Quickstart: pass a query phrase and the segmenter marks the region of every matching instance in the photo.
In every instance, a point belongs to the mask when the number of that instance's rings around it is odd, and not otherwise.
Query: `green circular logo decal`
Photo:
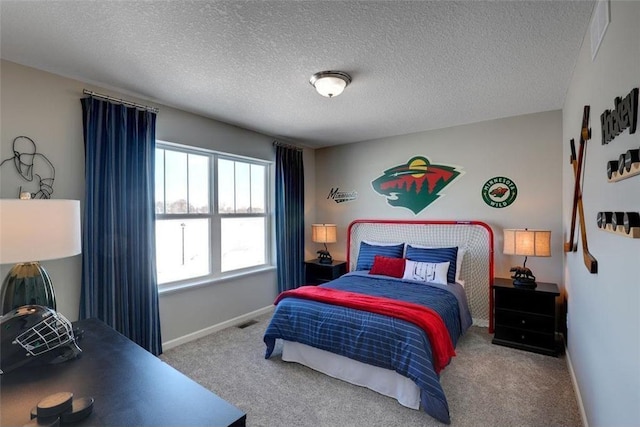
[[[513,181],[504,177],[495,177],[488,180],[482,187],[482,197],[486,204],[494,208],[503,208],[512,204],[515,200],[517,196],[517,187]]]

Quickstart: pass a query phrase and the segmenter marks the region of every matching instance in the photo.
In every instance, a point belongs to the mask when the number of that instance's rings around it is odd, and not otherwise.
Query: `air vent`
[[[594,61],[599,48],[604,36],[610,20],[609,9],[609,0],[598,0],[594,10],[590,28],[590,33],[591,49],[592,61]]]
[[[258,321],[251,319],[253,320],[250,320],[237,326],[237,328],[242,329],[243,329],[250,326],[255,324],[259,322]]]

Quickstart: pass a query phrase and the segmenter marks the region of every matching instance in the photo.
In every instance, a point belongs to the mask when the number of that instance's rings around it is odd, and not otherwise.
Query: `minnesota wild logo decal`
[[[416,215],[441,196],[440,191],[464,173],[454,166],[438,165],[431,164],[427,158],[422,156],[417,156],[410,159],[407,163],[385,170],[383,175],[372,181],[372,187],[378,193],[387,197],[387,204],[396,207],[403,207],[412,211]]]

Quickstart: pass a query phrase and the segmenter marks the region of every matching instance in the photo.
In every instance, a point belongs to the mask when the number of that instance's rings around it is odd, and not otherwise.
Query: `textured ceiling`
[[[593,8],[593,0],[564,1],[117,1],[0,1],[0,56],[4,59],[109,88],[281,138],[316,147],[360,141],[560,108]],[[313,72],[332,69],[346,71],[354,80],[341,96],[329,100],[317,94],[308,81]]]

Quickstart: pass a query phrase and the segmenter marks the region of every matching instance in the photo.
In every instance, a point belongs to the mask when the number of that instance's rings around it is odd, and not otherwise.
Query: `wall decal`
[[[571,221],[571,225],[569,242],[564,242],[564,252],[575,252],[577,249],[574,244],[575,229],[576,223],[576,215],[578,214],[580,218],[580,229],[583,253],[583,258],[585,265],[591,274],[596,274],[598,270],[597,260],[593,256],[588,249],[586,230],[586,221],[583,207],[582,194],[580,186],[582,179],[582,168],[584,160],[584,155],[586,147],[586,143],[591,137],[591,130],[588,126],[590,113],[590,106],[584,106],[582,124],[580,134],[580,151],[576,160],[575,142],[573,138],[570,141],[570,150],[571,148],[570,162],[573,168],[575,180],[573,202]]]
[[[630,134],[635,133],[637,125],[637,113],[639,89],[635,88],[623,99],[616,97],[614,101],[615,106],[614,110],[606,110],[602,113],[601,118],[602,145],[606,145],[621,133],[628,128]]]
[[[465,173],[456,166],[431,164],[427,157],[417,156],[412,158],[405,164],[398,165],[384,171],[383,175],[371,182],[373,189],[381,195],[386,196],[388,204],[395,207],[403,207],[409,209],[416,215],[441,196],[440,191]]]
[[[509,178],[497,176],[488,180],[482,187],[482,197],[486,204],[494,208],[503,208],[509,206],[516,200],[518,192],[516,184]]]
[[[38,187],[37,191],[31,193],[23,191],[22,186],[18,189],[18,194],[20,198],[27,198],[25,194],[29,194],[31,199],[47,199],[51,198],[55,176],[55,168],[46,156],[37,152],[36,144],[32,139],[26,136],[19,136],[13,139],[12,146],[13,156],[4,160],[0,163],[0,167],[11,160],[17,172],[25,181],[33,182],[35,177]]]
[[[354,190],[350,191],[340,191],[338,187],[331,189],[326,199],[332,199],[337,203],[341,203],[356,200],[358,196],[358,192]]]

